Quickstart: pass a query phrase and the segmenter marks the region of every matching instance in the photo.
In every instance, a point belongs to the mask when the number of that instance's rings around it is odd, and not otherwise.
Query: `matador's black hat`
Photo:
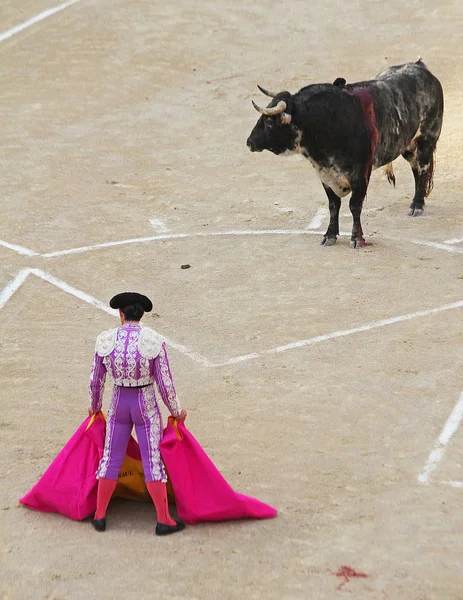
[[[147,296],[134,292],[125,292],[115,295],[110,301],[110,307],[114,309],[123,309],[128,306],[136,304],[140,304],[145,312],[150,312],[153,307],[151,300]]]

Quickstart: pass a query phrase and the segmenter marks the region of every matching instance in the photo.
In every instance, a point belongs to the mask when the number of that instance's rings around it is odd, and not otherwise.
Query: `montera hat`
[[[110,307],[114,309],[123,309],[128,306],[136,304],[140,304],[145,312],[150,312],[153,307],[151,300],[147,296],[134,292],[125,292],[115,295],[110,301]]]

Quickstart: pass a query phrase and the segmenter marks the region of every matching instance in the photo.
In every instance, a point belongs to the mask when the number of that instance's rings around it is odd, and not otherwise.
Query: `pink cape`
[[[56,512],[74,520],[82,520],[94,514],[96,509],[98,481],[96,475],[99,462],[103,454],[106,424],[102,413],[97,413],[93,419],[89,417],[84,421],[51,464],[37,483],[20,501],[25,507],[42,512]],[[150,500],[144,481],[144,476],[137,473],[138,469],[142,469],[139,446],[134,438],[130,437],[125,457],[140,462],[133,470],[133,463],[129,473],[120,473],[114,496],[143,500]]]
[[[93,514],[96,508],[97,486],[96,471],[103,452],[105,433],[105,422],[102,415],[98,414],[89,428],[90,416],[82,423],[37,483],[25,496],[20,499],[20,503],[29,508],[43,512],[56,512],[64,515],[74,520],[82,520]]]
[[[179,517],[188,524],[195,524],[201,521],[219,521],[250,518],[262,519],[275,517],[278,513],[275,509],[254,498],[235,492],[225,480],[196,440],[183,424],[177,423],[170,417],[161,444],[161,454],[174,490],[175,501]]]

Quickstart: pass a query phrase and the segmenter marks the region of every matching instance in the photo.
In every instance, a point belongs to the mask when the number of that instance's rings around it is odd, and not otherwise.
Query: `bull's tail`
[[[390,185],[394,187],[396,186],[396,179],[395,175],[393,171],[393,167],[392,162],[385,166],[384,173],[385,174]]]
[[[427,197],[429,196],[433,188],[434,184],[434,179],[435,157],[435,148],[431,155],[431,159],[429,164],[426,170],[424,190],[424,196]]]

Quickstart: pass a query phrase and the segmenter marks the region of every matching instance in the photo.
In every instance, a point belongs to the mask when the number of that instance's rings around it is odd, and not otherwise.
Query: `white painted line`
[[[234,364],[236,364],[240,362],[243,362],[257,358],[262,355],[257,353],[256,353],[252,353],[250,354],[244,355],[232,358],[226,361],[221,363],[211,365],[215,367],[220,366],[224,366]]]
[[[52,284],[62,290],[91,305],[96,307],[113,316],[117,317],[119,316],[119,312],[110,308],[107,304],[74,287],[63,281],[56,278],[40,269],[28,269],[27,271],[42,279]],[[175,342],[160,334],[165,340],[167,345],[186,355],[204,366],[212,366],[212,363],[206,358],[197,353],[190,351],[184,346]]]
[[[161,220],[156,218],[152,218],[151,220],[150,218],[150,223],[153,228],[154,229],[160,233],[166,233],[170,230],[169,229]]]
[[[12,244],[2,240],[0,240],[0,246],[10,249],[22,255],[33,256],[39,255],[40,254],[36,252],[27,248],[14,244]]]
[[[46,253],[40,255],[47,258],[82,253],[94,250],[130,244],[145,243],[162,240],[180,239],[200,237],[243,236],[252,235],[256,236],[269,235],[321,235],[321,232],[304,230],[232,230],[228,231],[167,234],[129,239],[86,246]],[[343,232],[339,235],[350,235]]]
[[[58,12],[63,10],[68,7],[80,1],[81,0],[69,0],[61,4],[50,9],[48,9],[40,13],[28,20],[19,25],[12,28],[0,34],[0,42],[10,38],[16,34]]]
[[[182,239],[200,237],[253,236],[278,235],[323,235],[324,232],[310,229],[302,230],[282,230],[234,230],[214,232],[178,233],[177,234],[167,233],[162,233],[158,235],[114,241],[62,250],[44,253],[40,253],[21,246],[0,240],[0,245],[12,250],[22,255],[37,256],[48,258],[77,254],[107,248],[140,243],[146,243],[172,239]],[[456,242],[460,240],[450,240],[442,244],[418,240],[406,240],[412,243],[433,247],[456,253],[463,253],[463,248],[455,248],[447,242]],[[339,236],[350,236],[352,232],[341,231]],[[399,238],[383,236],[384,239],[389,239],[395,241],[401,241]]]
[[[455,488],[463,488],[463,481],[448,481],[444,480],[439,482],[442,484],[447,485],[448,485]]]
[[[436,443],[434,448],[430,454],[423,470],[418,477],[418,482],[428,485],[431,473],[435,470],[442,459],[445,453],[447,445],[458,428],[463,417],[463,392],[462,392],[457,403],[451,413]]]
[[[329,211],[328,208],[324,207],[320,207],[317,211],[317,212],[310,222],[307,228],[308,229],[310,230],[319,229],[328,215],[329,215]]]
[[[433,450],[430,454],[424,469],[417,479],[419,483],[425,484],[429,484],[429,479],[431,474],[436,468],[438,464],[444,456],[445,452],[445,447],[438,447]]]
[[[294,342],[258,353],[251,354],[235,357],[223,362],[212,365],[215,366],[224,366],[264,356],[264,355],[278,353],[342,337],[379,328],[398,323],[446,311],[463,307],[463,301],[459,301],[454,303],[436,308],[390,318],[371,323],[361,326],[345,330],[338,331]]]
[[[24,254],[40,256],[46,258],[52,258],[62,256],[78,254],[101,249],[126,245],[173,239],[180,239],[201,237],[203,238],[210,237],[243,236],[286,235],[323,235],[323,231],[307,230],[229,230],[231,231],[208,232],[182,233],[172,234],[168,233],[151,236],[114,241],[62,250],[44,253],[40,253],[5,242],[0,241],[0,245],[3,245],[20,253]],[[340,236],[350,236],[351,232],[340,231]]]
[[[444,243],[443,244],[439,243],[425,241],[419,240],[410,240],[411,242],[415,244],[422,245],[445,250],[449,252],[458,253],[463,253],[463,248],[460,248]]]
[[[295,342],[264,351],[260,353],[255,353],[234,357],[220,363],[214,363],[205,357],[164,336],[167,344],[181,353],[186,355],[195,361],[207,367],[217,367],[240,363],[267,355],[301,347],[382,327],[392,324],[430,315],[449,310],[463,307],[463,301],[453,303],[436,308],[391,318],[350,329],[335,332]],[[118,312],[92,296],[45,272],[40,269],[28,268],[20,271],[16,276],[0,293],[0,309],[4,307],[10,298],[26,279],[29,274],[33,274],[49,283],[91,305],[96,307],[113,316],[118,316]],[[461,400],[463,412],[463,393]]]
[[[18,272],[14,279],[8,284],[5,287],[0,293],[0,310],[5,306],[8,301],[24,282],[27,278],[31,271],[30,269],[26,268]]]
[[[456,244],[462,242],[463,242],[463,237],[459,237],[461,238],[456,238],[444,241],[444,244],[450,244],[448,245]]]
[[[198,353],[190,350],[184,346],[172,340],[161,334],[158,334],[165,340],[167,345],[173,348],[179,352],[187,356],[196,362],[203,365],[203,366],[210,367],[214,366],[210,360]]]
[[[33,268],[35,269],[30,269],[30,272],[42,279],[52,284],[62,290],[74,296],[83,301],[100,309],[113,316],[118,316],[118,311],[112,309],[107,305],[86,293],[70,285],[39,269]]]
[[[48,258],[52,257],[76,254],[83,253],[94,250],[120,246],[124,245],[149,242],[158,240],[162,240],[174,238],[190,237],[192,235],[186,234],[166,234],[164,235],[150,236],[117,241],[98,244],[80,247],[64,250],[51,252],[42,254],[42,257]]]

